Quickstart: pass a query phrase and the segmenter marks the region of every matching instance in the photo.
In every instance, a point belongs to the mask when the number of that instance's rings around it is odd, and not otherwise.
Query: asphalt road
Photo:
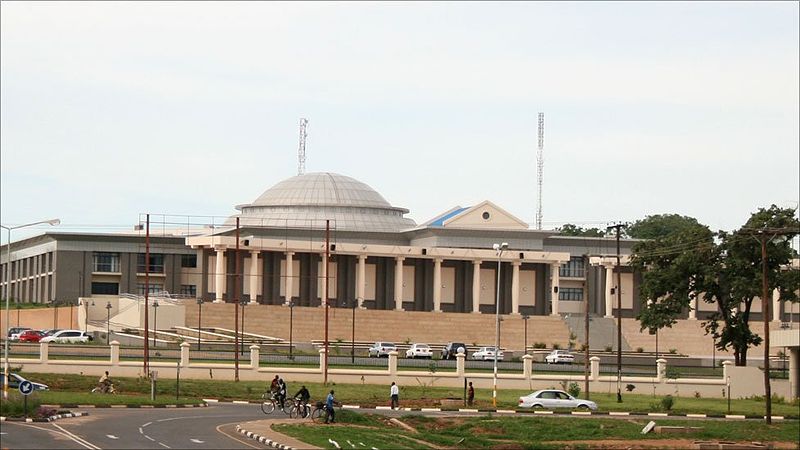
[[[0,424],[2,448],[19,449],[167,449],[173,448],[188,449],[234,449],[269,448],[259,443],[237,434],[234,427],[241,422],[267,418],[261,411],[258,405],[216,404],[205,408],[167,409],[86,409],[89,415],[84,417],[64,419],[50,423],[34,423],[4,422]],[[285,414],[274,417],[286,418]]]

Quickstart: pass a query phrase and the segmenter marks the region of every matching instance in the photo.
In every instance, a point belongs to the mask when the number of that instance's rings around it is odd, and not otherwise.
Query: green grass
[[[359,448],[363,442],[365,448],[430,448],[436,446],[455,448],[561,448],[565,446],[590,448],[592,445],[570,444],[570,441],[611,439],[656,441],[662,439],[795,442],[800,431],[800,426],[797,421],[777,423],[769,426],[761,422],[750,422],[744,427],[741,422],[669,420],[659,420],[658,425],[700,427],[700,430],[681,435],[655,434],[642,435],[641,430],[650,419],[624,420],[587,418],[502,417],[489,415],[480,417],[462,418],[438,418],[419,416],[405,416],[400,419],[420,432],[415,434],[387,424],[387,418],[371,415],[364,415],[346,411],[337,411],[337,421],[349,425],[345,427],[318,425],[275,425],[276,430],[310,444],[325,448],[335,448],[328,440],[337,441],[342,448],[349,448],[348,440]]]

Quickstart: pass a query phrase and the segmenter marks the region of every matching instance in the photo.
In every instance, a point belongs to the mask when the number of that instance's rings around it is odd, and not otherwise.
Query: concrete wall
[[[37,329],[55,328],[64,329],[77,329],[78,319],[78,307],[67,307],[47,308],[27,309],[15,310],[12,305],[9,316],[10,327],[15,327],[19,326]],[[5,306],[3,302],[3,308],[0,312],[0,335],[7,336]]]

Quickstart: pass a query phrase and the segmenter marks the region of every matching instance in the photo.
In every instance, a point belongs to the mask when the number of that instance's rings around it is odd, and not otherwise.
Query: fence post
[[[666,380],[666,375],[667,361],[661,357],[660,359],[656,360],[657,366],[657,371],[656,378],[657,382],[661,383]]]
[[[325,363],[325,348],[323,347],[319,349],[319,360],[320,374],[324,374],[326,370]]]
[[[532,375],[532,364],[533,356],[528,354],[522,355],[523,365],[523,375],[526,380],[530,379]]]
[[[733,363],[732,361],[727,360],[722,363],[723,367],[723,380],[728,380],[729,374],[729,370]]]
[[[600,358],[596,356],[592,356],[590,359],[590,373],[592,381],[598,381],[600,373]]]
[[[465,358],[466,356],[464,352],[456,352],[456,373],[459,378],[465,376]]]
[[[249,347],[250,349],[250,358],[251,366],[253,370],[258,370],[260,365],[260,346],[254,344]]]
[[[49,343],[47,342],[40,342],[40,359],[41,363],[45,364],[48,362],[49,356]]]
[[[388,354],[389,361],[388,362],[388,369],[390,377],[394,378],[397,373],[397,363],[398,351],[390,351]]]
[[[191,344],[184,342],[180,344],[180,365],[183,367],[188,367],[189,363],[189,357]]]
[[[119,352],[120,343],[115,340],[110,343],[110,363],[112,367],[119,365],[120,355],[120,350]]]

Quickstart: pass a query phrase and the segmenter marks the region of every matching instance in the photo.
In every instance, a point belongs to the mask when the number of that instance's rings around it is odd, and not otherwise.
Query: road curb
[[[109,408],[187,408],[204,407],[209,406],[205,403],[201,403],[197,404],[168,404],[160,405],[118,404],[114,405],[108,404],[93,405],[77,404],[43,404],[42,406],[53,408],[79,408],[83,409],[92,408],[98,409]]]
[[[244,429],[238,424],[236,427],[237,432],[247,437],[257,441],[268,446],[282,450],[295,450],[293,447],[287,446],[252,432],[250,432]]]
[[[60,419],[76,417],[88,416],[88,413],[83,413],[80,412],[76,413],[66,413],[58,414],[44,418],[13,418],[0,416],[0,422],[23,422],[27,423],[38,422],[52,422]]]

